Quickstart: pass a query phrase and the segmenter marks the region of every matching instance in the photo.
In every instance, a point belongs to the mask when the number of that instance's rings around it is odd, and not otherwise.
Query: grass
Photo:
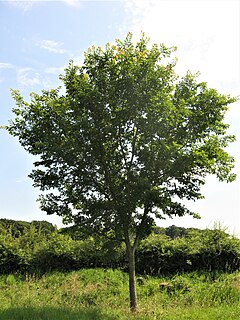
[[[68,273],[57,273],[47,274],[43,276],[15,274],[0,276],[0,320],[82,320],[101,319],[105,320],[128,319],[141,320],[158,319],[167,320],[196,319],[200,320],[223,319],[240,320],[240,273],[215,275],[194,273],[179,275],[170,278],[144,277],[138,277],[138,299],[139,305],[138,312],[133,315],[129,312],[128,281],[127,275],[119,270],[87,269]]]

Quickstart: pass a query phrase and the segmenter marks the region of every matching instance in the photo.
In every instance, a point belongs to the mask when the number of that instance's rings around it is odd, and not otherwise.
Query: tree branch
[[[132,165],[135,153],[136,144],[137,136],[139,129],[136,127],[133,128],[134,133],[132,145],[132,153],[128,168],[127,173],[129,173]]]

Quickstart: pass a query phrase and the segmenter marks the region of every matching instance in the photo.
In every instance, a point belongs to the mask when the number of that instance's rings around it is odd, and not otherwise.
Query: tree
[[[196,200],[202,198],[200,191],[207,174],[214,174],[221,180],[232,181],[236,177],[231,172],[234,160],[224,149],[235,138],[226,134],[228,125],[223,122],[227,106],[236,99],[220,94],[215,90],[208,88],[206,83],[197,83],[197,76],[188,72],[185,77],[179,78],[174,71],[176,61],[171,59],[171,55],[175,48],[167,48],[162,44],[149,46],[149,39],[143,34],[138,42],[134,43],[130,32],[124,41],[116,40],[115,45],[107,44],[105,48],[93,47],[85,54],[84,63],[79,67],[70,62],[65,74],[60,76],[66,91],[63,95],[59,88],[48,91],[43,90],[41,94],[31,93],[31,102],[26,102],[18,91],[13,91],[13,97],[16,101],[15,118],[8,126],[9,133],[18,137],[21,144],[30,153],[39,157],[30,176],[34,182],[34,186],[44,191],[45,195],[40,197],[41,208],[49,214],[55,213],[89,231],[112,236],[125,242],[129,266],[130,307],[133,312],[137,306],[135,271],[135,252],[141,239],[149,233],[157,218],[168,216],[182,216],[189,214],[198,217],[183,204],[182,199]]]

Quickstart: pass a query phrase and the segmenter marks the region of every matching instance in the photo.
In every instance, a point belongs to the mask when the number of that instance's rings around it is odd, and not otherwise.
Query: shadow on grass
[[[77,311],[72,311],[71,309],[67,309],[54,307],[48,307],[41,307],[37,308],[33,307],[15,307],[17,308],[12,307],[8,309],[4,310],[0,310],[0,319],[3,320],[115,320],[116,317],[103,314],[100,310],[94,309],[81,309]]]

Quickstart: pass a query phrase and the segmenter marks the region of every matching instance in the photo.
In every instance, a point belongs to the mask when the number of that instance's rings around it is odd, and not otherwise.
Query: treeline
[[[127,264],[124,245],[115,240],[111,240],[101,237],[86,237],[76,226],[64,228],[59,230],[50,223],[45,221],[34,221],[30,223],[23,221],[17,221],[5,219],[0,219],[0,273],[26,272],[43,273],[55,270],[62,271],[67,271],[90,267],[119,268],[126,270]],[[156,227],[150,236],[142,241],[136,255],[136,271],[140,274],[149,274],[153,275],[195,271],[234,271],[240,269],[240,240],[220,229],[209,230],[189,229],[173,226],[166,228]]]

